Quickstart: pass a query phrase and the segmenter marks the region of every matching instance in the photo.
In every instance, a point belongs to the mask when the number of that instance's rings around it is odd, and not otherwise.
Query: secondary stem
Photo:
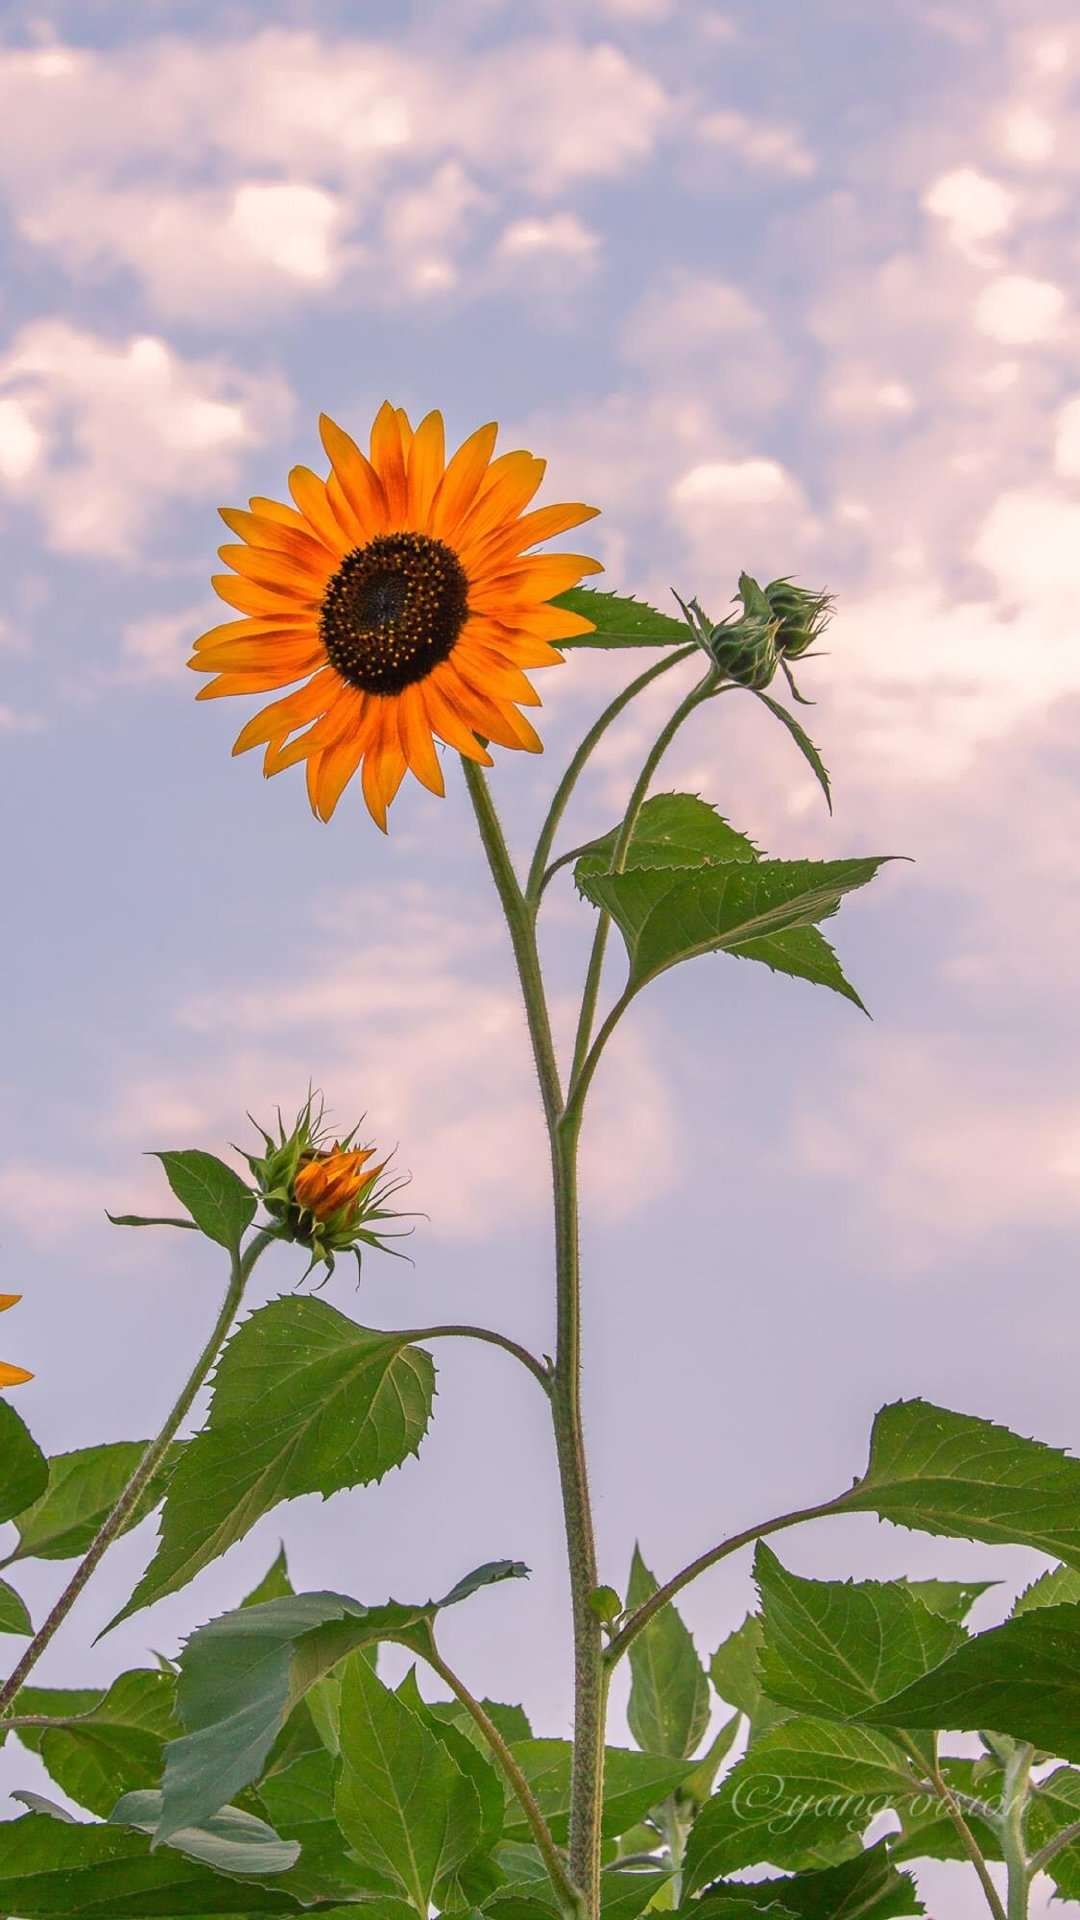
[[[938,1797],[980,1881],[993,1920],[1013,1920],[1012,1909],[1008,1914],[996,1887],[987,1862],[978,1842],[944,1776],[936,1756],[929,1766],[917,1743],[906,1734],[899,1732],[894,1736],[915,1763]],[[1020,1911],[1026,1915],[1026,1907]]]
[[[565,1864],[528,1782],[511,1749],[480,1703],[432,1646],[425,1654],[426,1661],[441,1677],[468,1712],[497,1760],[520,1804],[545,1864],[554,1889],[565,1912],[579,1920],[582,1913],[582,1896],[570,1879]]]
[[[99,1530],[82,1561],[0,1691],[0,1714],[4,1713],[60,1627],[112,1542],[116,1539],[162,1460],[210,1371],[235,1316],[250,1272],[271,1236],[257,1232],[244,1254],[232,1254],[230,1278],[224,1300],[209,1338],[158,1436],[149,1443],[132,1475]]]
[[[567,1546],[573,1621],[575,1697],[569,1845],[570,1876],[583,1895],[585,1913],[593,1920],[599,1911],[600,1823],[602,1801],[606,1688],[601,1627],[588,1602],[598,1578],[581,1417],[580,1384],[580,1316],[577,1187],[577,1124],[564,1125],[562,1095],[536,941],[534,912],[519,884],[483,774],[475,764],[463,760],[464,771],[485,852],[506,920],[517,965],[549,1137],[554,1203],[557,1315],[556,1354],[550,1389]]]
[[[1007,1920],[1027,1920],[1029,1896],[1033,1870],[1026,1849],[1026,1822],[1034,1748],[1029,1744],[1017,1745],[1009,1760],[1005,1772],[1002,1836],[1002,1848],[1007,1874]]]
[[[511,1338],[493,1330],[470,1325],[447,1324],[396,1332],[393,1337],[411,1344],[441,1338],[458,1337],[469,1338],[500,1347],[521,1362],[538,1381],[546,1393],[550,1393],[550,1376],[544,1364],[526,1348]]]

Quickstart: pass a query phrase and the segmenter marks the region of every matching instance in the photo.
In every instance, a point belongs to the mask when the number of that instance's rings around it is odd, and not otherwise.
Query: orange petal
[[[350,739],[328,749],[319,756],[314,784],[317,814],[324,822],[329,821],[347,784],[356,773],[364,750],[362,739]]]
[[[252,496],[248,502],[252,514],[304,534],[310,538],[318,538],[312,527],[303,514],[287,504],[273,500],[264,496]]]
[[[388,513],[388,524],[391,528],[403,525],[407,507],[407,482],[401,432],[396,412],[389,402],[384,402],[377,413],[371,429],[370,450],[371,464],[380,478],[386,497]]]
[[[458,640],[458,645],[475,642],[492,651],[502,660],[525,669],[564,664],[564,656],[547,642],[507,627],[500,622],[481,616],[471,616]]]
[[[331,556],[323,550],[322,559],[314,569],[309,561],[300,562],[285,554],[244,544],[222,546],[218,551],[222,560],[242,577],[272,589],[279,589],[307,600],[320,596],[333,567]]]
[[[517,600],[528,606],[547,600],[577,584],[583,575],[602,571],[602,564],[586,556],[560,553],[525,557],[518,564],[514,571],[488,575],[481,584],[470,588],[469,609],[494,612],[512,624],[506,613],[499,614],[500,605],[503,609]]]
[[[319,638],[301,636],[276,639],[264,636],[250,641],[227,642],[194,656],[196,670],[208,672],[276,671],[280,668],[309,672],[326,663],[326,653]]]
[[[292,592],[285,588],[271,588],[231,575],[213,575],[210,582],[219,597],[239,611],[261,615],[276,615],[284,622],[294,621],[298,615],[314,613],[318,609],[320,596],[315,592]]]
[[[402,448],[403,459],[407,470],[414,432],[405,409],[398,407],[395,411]]]
[[[324,543],[299,526],[280,523],[260,515],[237,509],[220,508],[219,514],[231,531],[255,548],[272,550],[292,559],[312,572],[322,572],[323,579],[333,570],[336,560]]]
[[[385,531],[388,523],[387,497],[379,476],[353,439],[328,416],[322,413],[319,424],[323,445],[354,517],[359,544],[364,544],[377,534]]]
[[[339,682],[334,670],[327,665],[315,673],[305,686],[260,710],[242,729],[232,749],[234,755],[285,737],[296,729],[320,717],[333,697]]]
[[[478,743],[475,734],[457,708],[445,687],[437,683],[435,676],[428,676],[420,689],[425,711],[433,731],[447,744],[466,757],[484,766],[491,766],[493,762],[489,753]]]
[[[430,791],[441,797],[446,793],[442,769],[433,741],[430,723],[419,687],[414,685],[405,689],[400,697],[397,716],[400,741],[410,768],[417,779]]]
[[[19,1367],[6,1363],[0,1362],[0,1388],[5,1388],[22,1384],[34,1378],[33,1373]]]
[[[342,557],[349,549],[350,544],[330,503],[325,482],[309,469],[298,465],[290,471],[288,483],[293,499],[318,536],[337,556]]]
[[[453,654],[454,667],[470,686],[475,686],[483,695],[527,705],[540,705],[542,700],[520,669],[500,654],[478,643],[459,640]]]
[[[464,441],[451,458],[433,500],[428,531],[438,537],[451,540],[462,517],[471,507],[490,462],[498,431],[496,423],[490,423],[478,429]]]
[[[408,526],[415,530],[425,530],[436,490],[443,476],[445,464],[444,428],[441,413],[432,410],[421,421],[413,438],[408,457]]]
[[[279,634],[283,632],[315,631],[314,621],[308,624],[305,620],[289,621],[284,629],[280,619],[273,616],[247,617],[221,624],[200,635],[193,643],[193,650],[197,653],[229,640],[254,638],[263,635]]]
[[[198,701],[235,695],[270,692],[298,680],[307,678],[309,669],[295,669],[276,666],[262,671],[229,671],[218,674],[216,678],[201,687],[196,695]]]
[[[305,758],[317,758],[323,753],[343,743],[356,741],[361,752],[370,733],[364,724],[370,697],[356,689],[339,683],[340,691],[313,726],[286,744],[281,739],[269,745],[263,770],[268,776],[279,772]]]
[[[493,462],[473,507],[460,523],[456,536],[467,564],[473,553],[474,545],[518,515],[540,487],[547,464],[526,452],[512,452]]]
[[[440,677],[440,686],[446,688],[458,709],[477,733],[507,748],[527,747],[534,751],[541,751],[542,744],[532,727],[509,705],[487,697],[456,672],[453,658],[436,670]]]
[[[0,1312],[6,1311],[19,1303],[23,1297],[21,1294],[16,1294],[0,1293]]]

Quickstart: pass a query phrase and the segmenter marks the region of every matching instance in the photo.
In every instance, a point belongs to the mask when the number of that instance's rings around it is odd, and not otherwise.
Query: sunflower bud
[[[781,623],[766,594],[752,577],[743,572],[740,576],[738,595],[743,607],[742,615],[711,628],[707,649],[726,678],[758,691],[769,685],[776,672],[779,661],[778,637]]]
[[[785,659],[797,659],[815,643],[829,624],[835,597],[826,592],[816,593],[796,585],[786,576],[769,583],[764,589],[764,596],[779,623],[776,639],[777,650]]]
[[[0,1389],[22,1384],[33,1378],[32,1373],[18,1366],[0,1361]],[[0,1313],[18,1304],[22,1296],[17,1294],[0,1294]]]
[[[323,1125],[323,1108],[309,1098],[291,1130],[286,1131],[279,1112],[277,1139],[260,1127],[266,1151],[260,1155],[245,1155],[271,1222],[273,1236],[305,1246],[312,1256],[308,1271],[321,1261],[332,1272],[336,1253],[354,1251],[359,1266],[363,1244],[389,1250],[373,1223],[398,1217],[382,1204],[405,1182],[380,1180],[389,1161],[371,1165],[376,1149],[354,1145],[356,1129],[344,1139],[333,1139]]]

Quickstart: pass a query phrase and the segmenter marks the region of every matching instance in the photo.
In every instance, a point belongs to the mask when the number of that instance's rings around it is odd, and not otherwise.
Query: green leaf
[[[762,1540],[755,1551],[754,1573],[762,1599],[764,1637],[760,1663],[761,1684],[769,1697],[796,1711],[846,1720],[891,1697],[946,1659],[963,1641],[963,1629],[931,1611],[900,1582],[821,1582],[793,1575]]]
[[[763,1692],[759,1669],[759,1661],[763,1640],[763,1625],[759,1615],[751,1614],[720,1646],[711,1659],[709,1673],[714,1687],[721,1698],[744,1715],[750,1724],[752,1740],[772,1726],[789,1717],[786,1709],[766,1698]]]
[[[532,1739],[532,1729],[527,1715],[521,1706],[482,1699],[480,1704],[499,1732],[508,1743]],[[486,1753],[488,1749],[472,1717],[458,1700],[428,1702],[429,1711],[436,1717],[457,1727]]]
[[[305,1754],[259,1782],[257,1803],[281,1838],[297,1842],[301,1850],[299,1871],[291,1877],[299,1890],[301,1878],[308,1877],[310,1890],[347,1900],[363,1894],[365,1901],[377,1895],[393,1896],[393,1882],[359,1861],[349,1849],[335,1817],[334,1805],[337,1765],[331,1754],[322,1749]]]
[[[872,1511],[895,1524],[937,1535],[1028,1546],[1080,1567],[1080,1462],[1057,1450],[979,1418],[950,1412],[917,1399],[886,1406],[875,1419],[868,1469],[842,1502],[845,1511]]]
[[[396,1336],[368,1331],[322,1301],[295,1297],[280,1298],[254,1313],[230,1340],[218,1365],[207,1427],[189,1443],[169,1488],[162,1516],[159,1549],[132,1596],[111,1625],[181,1587],[246,1534],[255,1521],[281,1501],[312,1493],[324,1495],[376,1481],[417,1451],[429,1423],[434,1391],[434,1367],[428,1354]]]
[[[635,1920],[671,1883],[671,1873],[667,1870],[616,1870],[609,1868],[602,1871],[600,1883],[600,1901],[602,1920]]]
[[[264,1576],[241,1603],[242,1607],[250,1607],[271,1600],[292,1597],[295,1591],[290,1580],[285,1546],[282,1542],[274,1560]]]
[[[20,1514],[17,1522],[19,1539],[11,1559],[65,1560],[82,1556],[90,1546],[145,1453],[148,1441],[108,1443],[50,1457],[48,1485],[42,1496]],[[162,1500],[187,1443],[175,1442],[115,1537],[137,1526]]]
[[[407,1705],[381,1683],[364,1660],[349,1660],[343,1676],[340,1730],[342,1769],[335,1800],[338,1821],[349,1843],[361,1858],[389,1877],[425,1920],[435,1885],[462,1864],[475,1849],[481,1830],[480,1808],[475,1789],[445,1745]]]
[[[689,869],[636,869],[614,874],[582,876],[582,890],[595,905],[610,913],[625,938],[630,965],[629,988],[634,992],[675,964],[713,951],[741,952],[748,942],[772,941],[770,965],[779,965],[774,938],[792,928],[803,928],[835,913],[844,895],[868,883],[883,863],[881,859],[862,858],[827,862],[763,860]],[[752,948],[748,958],[761,957]]]
[[[962,1624],[976,1601],[986,1592],[991,1590],[997,1583],[992,1581],[963,1583],[936,1579],[906,1580],[901,1583],[918,1600],[931,1611],[957,1624]],[[1076,1597],[1080,1598],[1080,1580]]]
[[[51,1778],[72,1800],[102,1818],[107,1818],[119,1798],[132,1790],[156,1786],[160,1780],[165,1742],[180,1730],[173,1716],[175,1680],[157,1669],[137,1669],[120,1675],[88,1711],[69,1706],[70,1695],[41,1688],[33,1689],[33,1706],[26,1704],[31,1690],[23,1690],[16,1703],[16,1711],[43,1713],[58,1718],[71,1714],[78,1716],[63,1727],[19,1729],[21,1744],[38,1753]]]
[[[578,614],[592,621],[597,631],[556,642],[561,651],[571,648],[607,648],[684,645],[691,641],[690,628],[680,619],[661,613],[633,597],[583,588],[574,588],[556,597],[551,604]]]
[[[830,814],[833,810],[829,775],[819,751],[794,715],[787,709],[758,688],[755,695],[785,726],[814,774],[823,792]]]
[[[688,1758],[695,1753],[707,1729],[710,1712],[710,1688],[689,1633],[673,1604],[666,1604],[629,1647],[632,1681],[627,1716],[633,1739],[645,1752]],[[633,1612],[657,1591],[657,1583],[635,1545],[627,1593],[627,1607]]]
[[[139,1920],[189,1916],[196,1920],[213,1915],[296,1914],[302,1910],[281,1876],[273,1886],[217,1874],[171,1849],[152,1852],[146,1836],[129,1828],[61,1821],[40,1813],[30,1813],[14,1821],[0,1822],[0,1911],[28,1920]]]
[[[14,1519],[42,1494],[48,1479],[48,1463],[18,1414],[6,1399],[0,1398],[0,1523]]]
[[[470,1781],[475,1791],[480,1816],[478,1833],[470,1853],[452,1875],[449,1882],[442,1882],[435,1893],[438,1907],[455,1909],[471,1905],[467,1883],[460,1884],[474,1862],[486,1859],[502,1836],[505,1810],[505,1796],[502,1782],[485,1753],[455,1724],[440,1717],[421,1696],[415,1671],[411,1668],[395,1694],[436,1739],[442,1743],[464,1777]]]
[[[25,1603],[17,1592],[7,1583],[0,1580],[0,1633],[9,1633],[29,1636],[33,1634],[33,1625]]]
[[[702,1901],[685,1910],[697,1920],[716,1920],[712,1904],[718,1894],[745,1905],[732,1907],[732,1912],[769,1914],[779,1910],[800,1920],[900,1920],[907,1916],[921,1915],[926,1912],[910,1877],[897,1871],[884,1844],[879,1844],[836,1866],[791,1877],[712,1888]]]
[[[918,1783],[903,1753],[892,1741],[862,1728],[834,1724],[818,1719],[796,1718],[768,1730],[725,1777],[696,1820],[688,1840],[685,1863],[687,1893],[698,1892],[721,1876],[764,1863],[783,1868],[807,1869],[830,1865],[859,1851],[859,1836],[878,1811],[909,1798]]]
[[[702,1756],[696,1760],[693,1770],[682,1783],[680,1793],[683,1798],[703,1804],[713,1790],[717,1772],[733,1746],[743,1723],[743,1715],[737,1710],[720,1728]]]
[[[1041,1607],[1080,1602],[1080,1569],[1060,1565],[1044,1573],[1019,1595],[1012,1611],[1015,1616]]]
[[[688,1761],[619,1748],[606,1749],[602,1833],[607,1837],[621,1835],[662,1802],[692,1770]],[[560,1844],[567,1839],[572,1751],[569,1741],[543,1738],[513,1743],[512,1750],[529,1783],[554,1836]],[[531,1833],[515,1799],[508,1799],[505,1833],[509,1840],[528,1838]]]
[[[625,855],[624,870],[697,867],[755,862],[760,854],[748,838],[733,828],[711,805],[695,795],[673,792],[656,795],[645,801],[639,813]],[[580,891],[585,891],[584,880],[609,873],[621,830],[621,822],[581,854],[575,865],[575,879]]]
[[[900,1864],[921,1859],[966,1860],[968,1856],[953,1823],[938,1796],[928,1786],[915,1792],[910,1801],[896,1805],[901,1824],[899,1835],[889,1839],[890,1858]],[[1001,1771],[986,1761],[953,1758],[939,1762],[942,1777],[962,1808],[965,1819],[986,1858],[995,1861],[1002,1859],[1000,1837],[990,1820],[1001,1812],[1003,1777]]]
[[[173,1193],[190,1214],[197,1227],[209,1238],[232,1252],[236,1251],[256,1212],[257,1197],[234,1170],[216,1157],[199,1149],[157,1153]]]
[[[479,1568],[441,1600],[409,1605],[392,1601],[375,1608],[330,1592],[299,1595],[232,1611],[193,1633],[183,1650],[177,1705],[186,1734],[166,1749],[164,1830],[199,1823],[256,1780],[288,1715],[318,1681],[349,1654],[382,1639],[396,1639],[420,1649],[436,1613],[485,1586],[526,1574],[520,1563],[503,1561]]]
[[[275,1876],[295,1865],[301,1849],[295,1841],[284,1841],[264,1820],[235,1807],[225,1807],[199,1827],[176,1831],[167,1843],[181,1853],[221,1874]],[[128,1825],[154,1838],[161,1812],[161,1793],[156,1791],[140,1791],[127,1793],[112,1812],[111,1824]]]
[[[865,1013],[867,1009],[859,994],[845,976],[833,948],[819,929],[813,926],[787,928],[781,932],[746,941],[731,950],[737,957],[749,958],[765,964],[773,971],[825,987],[844,997]]]
[[[1034,1853],[1080,1820],[1080,1773],[1066,1768],[1059,1768],[1038,1783],[1029,1804],[1027,1839],[1029,1852]],[[1045,1869],[1062,1900],[1074,1902],[1080,1899],[1080,1841],[1074,1841],[1054,1856]]]
[[[1080,1761],[1080,1603],[1033,1609],[971,1639],[930,1672],[859,1716],[863,1723],[878,1726],[964,1730],[988,1729],[1030,1742],[1061,1758]]]

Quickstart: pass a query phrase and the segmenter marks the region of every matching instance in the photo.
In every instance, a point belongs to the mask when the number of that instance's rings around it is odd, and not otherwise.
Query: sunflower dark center
[[[457,555],[440,540],[415,531],[381,535],[346,555],[326,586],[320,614],[320,631],[330,664],[351,685],[370,694],[394,694],[421,680],[450,655],[467,615],[468,579]]]

